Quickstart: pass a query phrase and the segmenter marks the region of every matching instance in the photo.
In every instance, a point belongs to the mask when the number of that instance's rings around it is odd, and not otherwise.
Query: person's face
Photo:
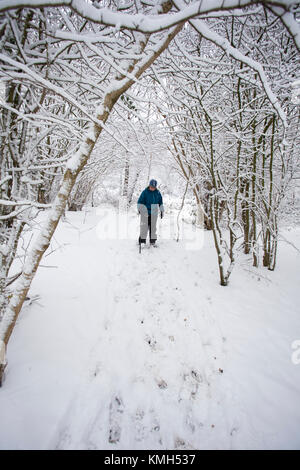
[[[156,188],[152,186],[149,186],[149,189],[152,191],[154,191]]]

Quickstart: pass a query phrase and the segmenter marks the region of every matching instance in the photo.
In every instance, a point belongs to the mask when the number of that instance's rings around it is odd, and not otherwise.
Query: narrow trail
[[[92,250],[90,243],[81,244],[80,259],[84,261],[74,275],[83,279],[88,288],[89,306],[94,305],[92,316],[95,334],[79,384],[55,433],[51,447],[63,449],[128,448],[184,449],[203,448],[231,448],[232,428],[226,415],[226,398],[222,370],[226,357],[221,330],[210,309],[210,300],[202,293],[198,273],[191,270],[189,260],[194,254],[184,249],[183,243],[172,240],[161,240],[157,248],[144,248],[140,255],[134,240],[104,240]],[[101,266],[95,261],[95,251]]]

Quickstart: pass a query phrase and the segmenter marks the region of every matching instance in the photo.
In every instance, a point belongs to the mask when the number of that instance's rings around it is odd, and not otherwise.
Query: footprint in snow
[[[109,443],[115,444],[120,441],[121,433],[121,426],[120,424],[123,412],[124,412],[124,405],[121,398],[117,395],[112,398],[109,407],[109,435],[108,439]]]
[[[156,340],[148,336],[145,337],[147,338],[145,338],[148,344],[152,350],[156,350],[156,344],[157,344]]]
[[[168,386],[164,379],[156,379],[157,384],[160,389],[166,389]]]
[[[149,346],[153,352],[163,351],[164,350],[163,347],[159,346],[157,342],[154,338],[147,335],[145,339]]]
[[[183,383],[181,389],[179,393],[179,401],[184,400],[195,399],[199,388],[199,386],[203,381],[201,374],[194,370],[192,370],[188,373],[184,373],[183,376]]]

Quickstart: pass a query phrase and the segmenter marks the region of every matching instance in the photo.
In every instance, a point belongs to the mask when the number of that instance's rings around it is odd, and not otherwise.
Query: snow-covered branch
[[[210,41],[219,46],[227,54],[239,61],[247,65],[257,72],[259,76],[267,96],[283,123],[284,127],[287,127],[286,115],[280,104],[278,99],[272,90],[265,72],[262,65],[260,63],[244,54],[239,50],[231,45],[229,41],[214,31],[211,30],[203,20],[191,20],[191,24],[200,35]],[[174,0],[174,2],[179,8],[183,7],[183,0]]]
[[[22,7],[35,8],[62,6],[68,6],[83,18],[102,25],[111,26],[119,29],[123,28],[144,33],[153,33],[165,30],[180,23],[201,15],[213,12],[231,10],[252,6],[257,3],[280,7],[287,11],[293,6],[298,3],[294,0],[274,0],[262,1],[242,0],[197,0],[188,5],[182,2],[181,10],[171,14],[151,15],[122,13],[113,11],[107,8],[97,8],[93,5],[88,3],[84,0],[0,0],[0,12]],[[161,5],[169,3],[166,0],[161,2]]]

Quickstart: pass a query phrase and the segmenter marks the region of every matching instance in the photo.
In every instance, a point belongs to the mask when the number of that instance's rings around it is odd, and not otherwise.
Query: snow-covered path
[[[297,257],[289,246],[284,248],[289,257],[278,272],[268,274],[266,270],[252,271],[247,264],[237,269],[228,288],[219,287],[215,255],[210,235],[206,235],[203,250],[186,250],[183,242],[163,238],[158,248],[144,249],[140,255],[134,240],[99,239],[99,219],[113,227],[116,212],[104,207],[85,215],[81,213],[68,213],[68,222],[61,222],[52,247],[61,247],[50,256],[44,258],[43,265],[56,267],[40,268],[30,292],[41,295],[40,300],[24,308],[9,348],[9,364],[5,386],[0,393],[0,448],[119,449],[207,449],[299,447],[300,406],[298,397],[300,389],[300,367],[291,363],[291,342],[300,336]],[[130,212],[128,224],[137,230],[137,216]],[[283,275],[287,267],[291,277],[284,282]],[[165,219],[162,228],[169,225]]]
[[[198,284],[191,275],[187,252],[173,240],[163,240],[158,248],[145,248],[140,256],[136,244],[131,240],[102,240],[101,258],[95,260],[95,250],[80,251],[80,272],[87,286],[89,298],[95,306],[99,305],[94,327],[97,334],[87,359],[85,377],[71,401],[58,433],[54,439],[56,447],[63,448],[96,448],[100,446],[110,448],[182,448],[213,447],[217,431],[219,447],[230,447],[231,435],[230,424],[227,420],[224,403],[225,395],[222,389],[224,354],[222,334],[209,308],[209,299],[204,296],[197,301]],[[218,431],[213,430],[218,422]],[[97,282],[100,286],[101,298]]]

